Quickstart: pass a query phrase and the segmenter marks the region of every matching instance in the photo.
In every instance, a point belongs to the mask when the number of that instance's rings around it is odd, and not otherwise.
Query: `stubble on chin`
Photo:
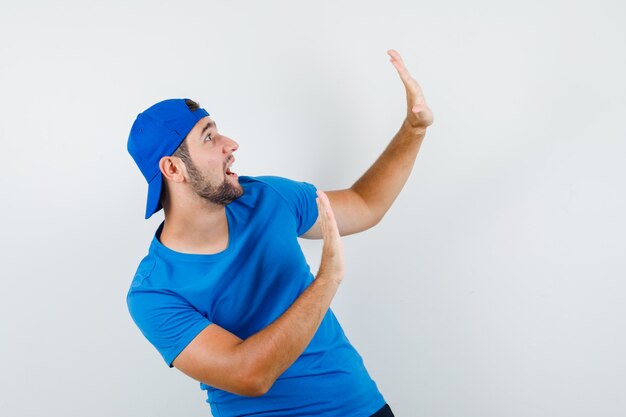
[[[242,196],[244,192],[241,185],[236,186],[232,184],[226,179],[217,187],[215,187],[210,184],[198,182],[193,183],[193,188],[198,196],[214,204],[222,205],[224,206],[229,204]]]
[[[219,186],[215,186],[198,170],[196,166],[193,165],[187,168],[190,176],[190,183],[193,189],[198,196],[212,203],[225,206],[242,196],[244,192],[243,187],[237,182],[236,186],[225,176],[228,175],[224,173],[225,177]]]

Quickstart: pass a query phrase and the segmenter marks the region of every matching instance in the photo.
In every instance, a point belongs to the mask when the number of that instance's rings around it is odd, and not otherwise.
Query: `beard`
[[[188,167],[188,171],[190,178],[190,184],[197,195],[202,198],[212,203],[225,206],[242,196],[244,192],[242,186],[234,184],[225,176],[221,184],[217,185],[211,184],[207,178],[198,170],[196,166],[192,164]]]

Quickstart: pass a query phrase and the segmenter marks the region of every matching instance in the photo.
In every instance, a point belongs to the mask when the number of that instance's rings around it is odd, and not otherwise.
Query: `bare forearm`
[[[246,339],[239,347],[245,351],[244,356],[250,358],[251,371],[264,391],[269,389],[276,379],[290,366],[295,362],[309,344],[322,321],[338,288],[339,283],[332,279],[328,279],[318,276],[309,286],[281,316],[263,330]]]
[[[395,200],[406,182],[412,169],[426,132],[426,128],[412,128],[406,120],[383,152],[370,168],[357,180],[351,188],[361,196],[377,221],[381,219]]]

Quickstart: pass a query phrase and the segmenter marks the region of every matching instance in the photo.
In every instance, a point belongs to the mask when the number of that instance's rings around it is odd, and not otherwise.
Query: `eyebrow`
[[[212,121],[211,121],[207,123],[202,130],[202,131],[200,136],[203,137],[206,131],[211,127],[217,127],[216,123],[215,123]]]

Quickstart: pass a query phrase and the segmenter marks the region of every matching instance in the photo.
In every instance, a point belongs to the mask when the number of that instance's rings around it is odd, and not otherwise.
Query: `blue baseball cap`
[[[148,192],[145,219],[161,209],[160,198],[162,186],[162,177],[159,166],[160,159],[165,156],[171,156],[176,150],[197,122],[204,117],[209,116],[208,112],[201,108],[191,112],[183,97],[178,99],[168,99],[155,104],[138,115],[131,129],[128,139],[127,147],[128,151],[135,161],[148,184]]]

